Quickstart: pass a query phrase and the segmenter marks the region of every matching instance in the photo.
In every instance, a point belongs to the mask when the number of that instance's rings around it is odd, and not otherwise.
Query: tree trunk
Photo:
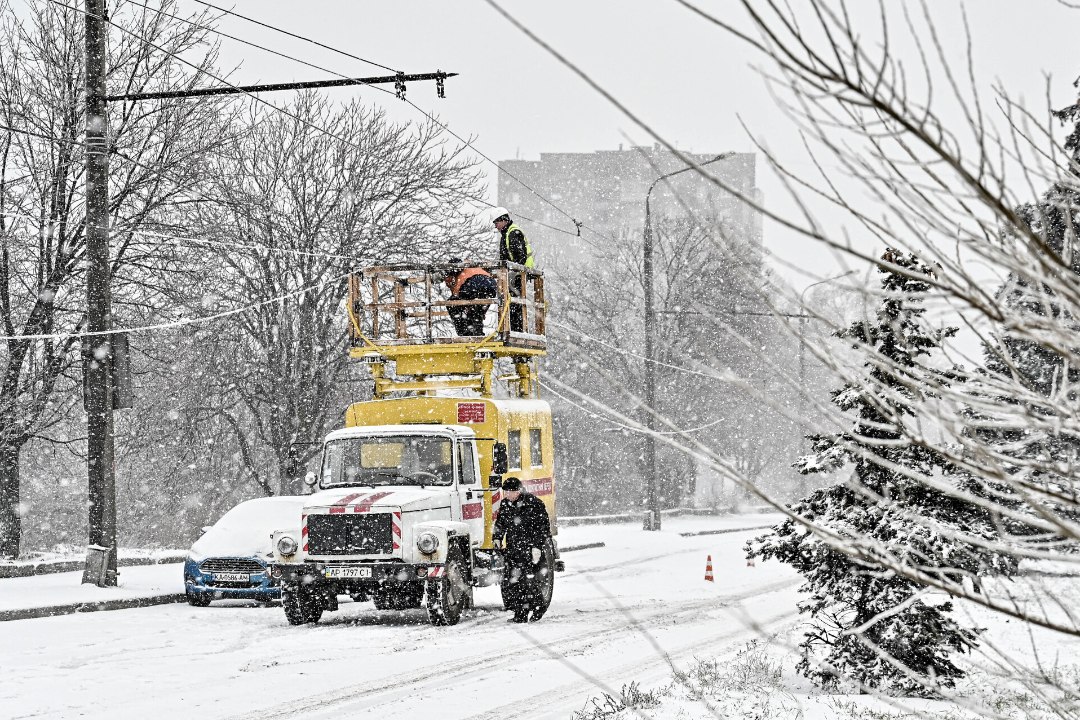
[[[21,444],[0,439],[0,558],[13,559],[18,558],[21,539],[20,487],[20,461]]]

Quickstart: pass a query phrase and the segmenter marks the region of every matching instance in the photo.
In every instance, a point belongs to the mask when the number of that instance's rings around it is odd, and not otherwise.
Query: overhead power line
[[[353,59],[396,73],[401,71],[364,58],[300,35],[290,32],[255,19],[218,6],[204,0],[194,0],[198,3],[218,11],[275,31],[312,44]]]
[[[586,229],[600,237],[604,235],[579,220],[486,154],[473,143],[452,130],[445,124],[407,98],[403,98],[405,102],[453,137],[535,196],[571,221],[574,226],[574,231],[568,231],[547,225],[521,215],[518,217],[573,236],[581,237],[581,229]],[[195,0],[201,4],[227,14],[342,55],[371,64],[375,64],[365,59],[326,44],[267,23],[230,11],[203,0]],[[343,78],[348,77],[331,69],[331,72]],[[583,238],[586,243],[596,249],[596,245]],[[297,62],[307,63],[296,58],[289,58]],[[491,207],[495,205],[484,203]]]
[[[75,337],[79,338],[154,331],[212,322],[228,317],[252,311],[258,308],[277,303],[317,290],[330,284],[344,280],[353,273],[351,268],[348,273],[337,275],[324,281],[303,287],[297,290],[279,295],[273,298],[202,317],[186,318],[143,326],[136,326],[125,328],[113,328],[108,330],[89,332],[77,332],[21,335],[0,335],[0,341],[17,340],[55,340]]]

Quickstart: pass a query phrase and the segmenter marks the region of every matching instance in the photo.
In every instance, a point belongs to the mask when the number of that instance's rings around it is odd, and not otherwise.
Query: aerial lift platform
[[[492,397],[494,379],[505,382],[513,398],[537,398],[536,359],[546,354],[546,321],[547,305],[542,271],[511,263],[500,265],[467,264],[484,269],[497,280],[496,298],[472,300],[450,300],[440,278],[462,266],[401,264],[372,267],[350,277],[348,305],[350,323],[351,357],[368,365],[374,381],[374,395],[377,400],[401,392],[417,395],[431,395],[440,390],[475,390],[483,397]],[[457,336],[449,316],[450,307],[483,305],[489,308],[484,336]],[[514,373],[495,378],[496,360],[508,358]],[[519,328],[511,328],[512,307],[520,308],[522,320]],[[387,372],[389,362],[395,363],[393,377]]]

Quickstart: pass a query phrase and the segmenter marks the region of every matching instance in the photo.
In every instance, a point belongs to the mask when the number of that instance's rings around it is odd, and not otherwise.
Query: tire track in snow
[[[577,679],[553,688],[549,688],[530,696],[516,699],[503,705],[468,717],[467,720],[545,720],[563,712],[570,713],[581,709],[590,698],[601,692],[615,692],[631,680],[648,684],[652,678],[641,678],[642,672],[666,676],[671,670],[669,663],[681,657],[692,656],[702,650],[716,651],[716,644],[735,642],[756,637],[756,628],[743,627],[733,631],[707,637],[673,648],[663,648],[663,654],[655,654],[646,659],[640,658],[595,674],[579,667],[567,658],[562,658],[563,664],[570,664],[579,675]],[[761,627],[773,627],[782,621],[794,619],[798,614],[797,609],[789,609],[756,622]],[[606,683],[609,689],[599,685],[597,679],[617,677],[617,681]],[[534,647],[551,655],[547,646],[534,641]]]
[[[395,675],[349,686],[333,688],[334,697],[315,699],[311,696],[234,716],[229,720],[286,720],[299,717],[312,718],[324,717],[328,710],[348,717],[358,711],[390,704],[400,700],[428,697],[428,693],[447,689],[464,680],[489,678],[501,662],[518,659],[523,651],[533,650],[533,644],[525,638],[514,647],[497,654],[486,653],[461,658],[452,666],[443,661],[421,667],[410,673]],[[704,609],[719,609],[743,600],[788,589],[799,582],[798,577],[751,587],[737,594],[720,595],[683,604],[674,610],[669,604],[651,612],[634,616],[639,625],[652,620],[670,621],[697,614]],[[584,650],[596,642],[621,635],[632,635],[638,632],[636,628],[625,624],[624,618],[617,610],[611,609],[612,621],[602,628],[561,638],[544,644],[552,652],[564,656],[575,650]],[[714,638],[699,643],[716,642]],[[474,625],[487,623],[468,623]]]

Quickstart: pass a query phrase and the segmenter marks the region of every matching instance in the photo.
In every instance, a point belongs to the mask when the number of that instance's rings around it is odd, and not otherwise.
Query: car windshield
[[[452,439],[418,435],[382,435],[331,440],[325,445],[322,472],[322,488],[355,485],[373,486],[402,485],[407,486],[452,485]]]

